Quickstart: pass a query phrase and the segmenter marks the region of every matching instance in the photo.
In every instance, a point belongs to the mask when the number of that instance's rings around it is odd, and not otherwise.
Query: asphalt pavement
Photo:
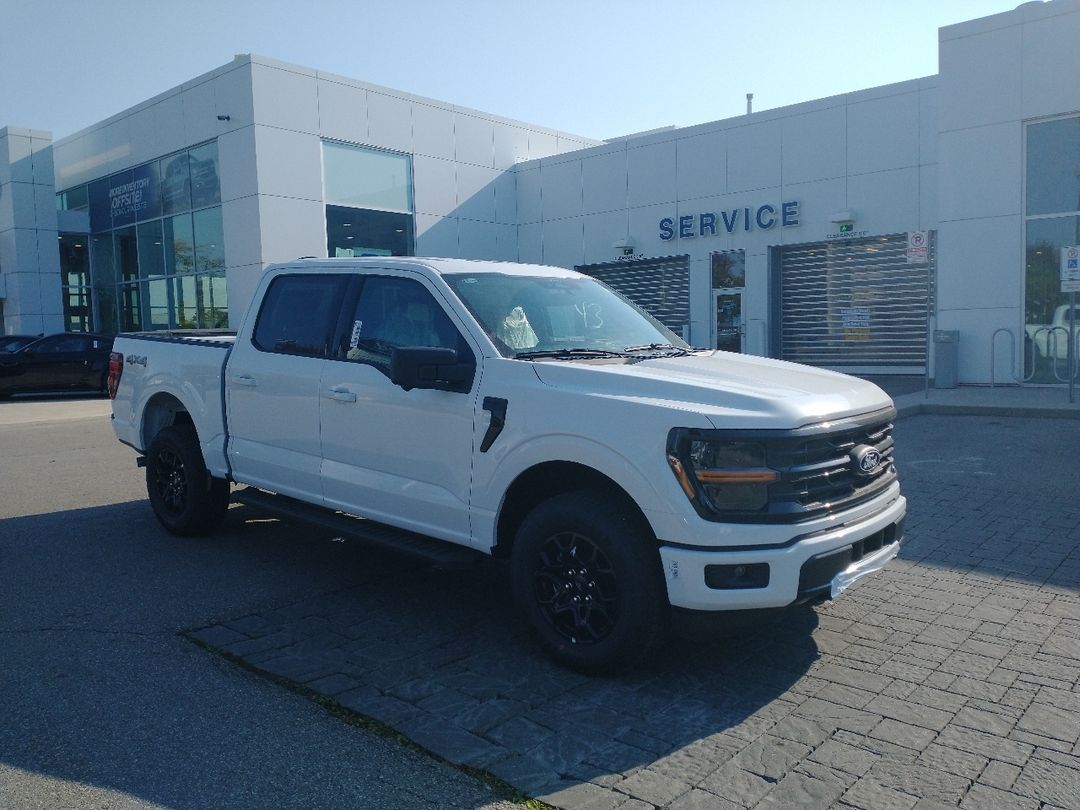
[[[279,525],[240,524],[215,540],[180,540],[164,533],[152,518],[134,453],[116,441],[107,422],[107,401],[61,399],[0,403],[0,808],[331,808],[511,808],[487,784],[395,740],[343,722],[320,705],[210,654],[178,633],[220,617],[348,587],[354,576],[329,544],[311,543]]]

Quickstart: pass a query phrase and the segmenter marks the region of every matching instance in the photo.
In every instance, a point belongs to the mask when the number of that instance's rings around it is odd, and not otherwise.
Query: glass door
[[[740,353],[744,351],[744,330],[741,307],[742,301],[742,291],[718,291],[713,291],[713,331],[715,348],[720,350]]]

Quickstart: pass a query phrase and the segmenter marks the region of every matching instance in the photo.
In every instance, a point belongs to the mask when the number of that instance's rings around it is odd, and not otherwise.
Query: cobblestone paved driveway
[[[359,566],[355,585],[343,591],[196,629],[191,635],[256,667],[333,697],[341,705],[390,725],[449,761],[482,768],[546,802],[565,808],[858,808],[865,810],[960,808],[1080,808],[1080,438],[1076,422],[921,416],[901,421],[897,431],[909,512],[907,542],[899,560],[837,601],[809,609],[688,625],[653,668],[615,679],[591,679],[561,670],[539,654],[512,613],[502,569],[493,564],[465,574],[431,571],[379,557],[368,574],[362,568],[368,552],[343,548],[343,561]],[[252,515],[236,509],[230,521]]]

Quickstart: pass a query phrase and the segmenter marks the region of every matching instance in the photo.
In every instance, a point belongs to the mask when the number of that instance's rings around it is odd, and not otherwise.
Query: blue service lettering
[[[700,214],[700,235],[704,237],[707,229],[711,235],[716,235],[716,217],[714,213],[708,212]]]
[[[777,209],[774,205],[766,203],[755,208],[747,207],[719,211],[719,216],[725,231],[731,235],[741,225],[743,231],[749,232],[755,228],[762,230],[768,230],[778,226]],[[678,217],[678,229],[676,234],[675,221],[672,217],[665,217],[659,221],[659,235],[661,240],[665,241],[717,234],[718,217],[716,212],[702,212],[695,215],[683,215]],[[787,201],[780,204],[779,227],[791,227],[800,225],[799,201]]]
[[[798,202],[782,202],[782,227],[794,226],[799,224],[799,219]]]

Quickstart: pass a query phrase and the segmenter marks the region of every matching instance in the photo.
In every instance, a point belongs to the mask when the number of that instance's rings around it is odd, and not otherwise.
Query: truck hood
[[[892,407],[891,399],[876,385],[847,375],[794,363],[714,350],[684,356],[647,359],[636,362],[580,361],[535,361],[534,370],[543,383],[569,392],[650,402],[668,408],[698,413],[710,419],[716,427],[787,429]]]

